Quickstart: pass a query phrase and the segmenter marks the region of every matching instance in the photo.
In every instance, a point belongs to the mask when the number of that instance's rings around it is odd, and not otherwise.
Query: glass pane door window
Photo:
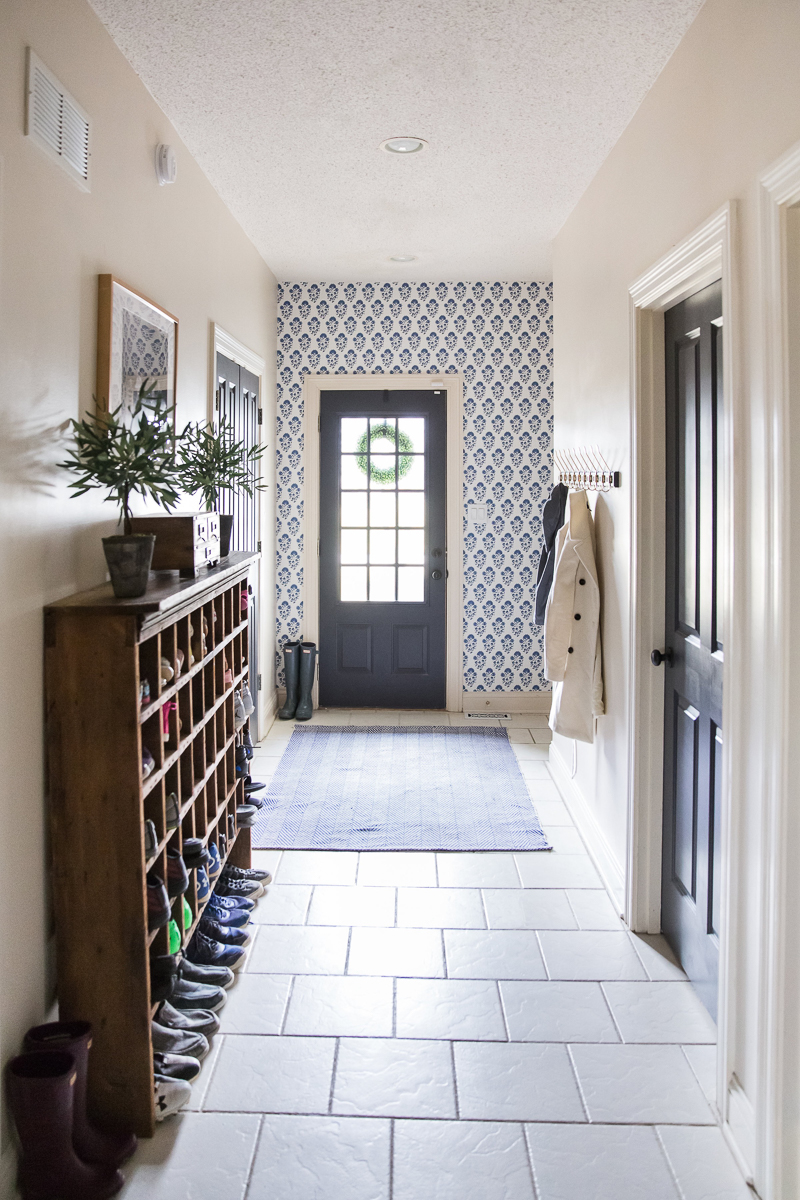
[[[344,602],[425,602],[426,499],[425,494],[425,417],[363,417],[340,417],[340,600]]]

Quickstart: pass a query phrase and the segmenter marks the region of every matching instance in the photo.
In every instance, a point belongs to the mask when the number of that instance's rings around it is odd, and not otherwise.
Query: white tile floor
[[[553,853],[456,853],[257,852],[254,857],[276,877],[256,911],[254,945],[221,1014],[222,1027],[193,1092],[191,1110],[165,1122],[129,1165],[124,1200],[743,1200],[750,1197],[713,1118],[716,1029],[662,940],[627,933],[547,772],[547,721],[539,713],[507,722],[511,739]],[[314,723],[466,723],[456,715],[317,712]],[[276,725],[255,753],[253,775],[268,780],[277,765],[293,726]]]

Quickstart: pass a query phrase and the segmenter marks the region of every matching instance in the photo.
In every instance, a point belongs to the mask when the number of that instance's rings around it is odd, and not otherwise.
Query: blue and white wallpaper
[[[277,646],[303,633],[302,522],[304,491],[302,419],[302,381],[305,374],[441,374],[462,372],[465,380],[464,409],[464,689],[468,691],[533,691],[545,689],[540,628],[533,625],[533,589],[539,552],[541,507],[549,494],[552,477],[553,324],[551,283],[533,282],[455,283],[286,283],[279,288],[278,313],[277,472]],[[473,531],[466,523],[467,506],[474,503],[487,505],[487,523]]]

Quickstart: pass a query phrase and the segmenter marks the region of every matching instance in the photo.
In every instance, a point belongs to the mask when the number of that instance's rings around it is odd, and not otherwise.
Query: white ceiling
[[[548,279],[552,239],[609,152],[702,5],[699,0],[91,0],[98,14],[279,280],[477,280]],[[412,134],[429,140],[429,150],[408,158],[379,151],[383,138]],[[388,262],[389,255],[415,253],[419,260],[406,266]]]

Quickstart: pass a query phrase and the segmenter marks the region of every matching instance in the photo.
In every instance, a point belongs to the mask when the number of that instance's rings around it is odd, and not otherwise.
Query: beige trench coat
[[[558,533],[554,577],[547,605],[544,626],[545,675],[554,685],[549,723],[552,730],[566,737],[592,744],[594,736],[594,717],[604,712],[600,628],[600,596],[596,566],[594,523],[584,491],[569,494],[565,524]]]

